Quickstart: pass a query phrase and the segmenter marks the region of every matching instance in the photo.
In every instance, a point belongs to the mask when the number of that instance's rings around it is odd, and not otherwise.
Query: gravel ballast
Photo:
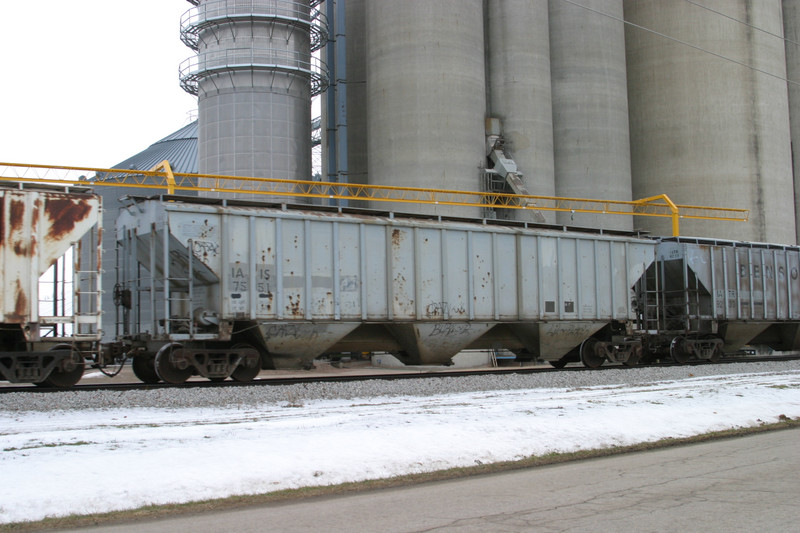
[[[140,408],[251,407],[263,404],[296,404],[319,399],[351,399],[384,396],[437,396],[446,394],[493,390],[539,389],[543,388],[568,389],[603,386],[636,385],[700,377],[742,374],[788,372],[800,370],[800,360],[754,363],[739,363],[716,365],[606,369],[601,371],[482,375],[470,377],[447,377],[418,379],[384,380],[371,380],[337,383],[315,383],[275,386],[196,388],[174,388],[132,391],[68,391],[57,393],[12,393],[0,395],[0,409],[8,412]]]

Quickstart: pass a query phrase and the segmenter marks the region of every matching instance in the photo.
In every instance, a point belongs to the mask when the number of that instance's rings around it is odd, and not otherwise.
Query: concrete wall
[[[347,56],[347,108],[348,130],[348,163],[349,173],[348,177],[350,183],[366,184],[368,180],[367,119],[367,84],[366,61],[366,0],[346,0]]]
[[[559,0],[549,0],[553,125],[554,131],[555,187],[557,196],[624,200],[631,200],[631,181],[624,24],[619,21]],[[622,229],[631,229],[631,217],[560,213],[556,219],[562,224]],[[584,0],[580,4],[621,19],[623,11],[622,0]]]
[[[625,0],[625,18],[630,21],[754,68],[749,68],[630,26],[626,30],[634,197],[643,197],[666,192],[676,203],[747,208],[752,211],[749,224],[702,221],[682,221],[682,234],[689,235],[795,244],[794,190],[792,180],[787,88],[785,80],[786,66],[783,40],[758,29],[781,35],[783,30],[780,0],[721,0],[705,2],[706,6],[726,14],[730,19],[685,2],[656,0]],[[647,218],[636,224],[657,234],[669,233],[668,220]],[[753,69],[775,74],[775,78]]]
[[[788,84],[789,99],[793,173],[795,192],[795,216],[797,233],[800,237],[800,89],[800,45],[796,44],[800,41],[800,0],[783,0],[783,14],[786,60],[786,76],[792,83]]]
[[[481,169],[485,164],[484,120],[485,116],[485,88],[483,18],[482,0],[446,0],[433,2],[429,0],[371,0],[366,3],[367,55],[368,168],[370,184],[464,190],[479,190]],[[391,208],[403,211],[442,215],[480,216],[479,208],[458,208],[410,203],[392,204]],[[390,209],[388,204],[375,202],[373,208]]]

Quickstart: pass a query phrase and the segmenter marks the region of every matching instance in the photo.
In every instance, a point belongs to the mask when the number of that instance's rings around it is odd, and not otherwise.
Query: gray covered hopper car
[[[724,352],[737,351],[747,344],[768,346],[776,350],[793,350],[798,348],[800,321],[800,249],[794,246],[687,238],[663,238],[656,248],[656,260],[637,286],[643,319],[639,327],[648,340],[649,353],[659,356],[669,356],[677,362],[686,362],[691,358],[717,360]]]
[[[466,348],[504,348],[558,363],[592,339],[583,352],[621,361],[641,356],[641,340],[631,337],[637,315],[633,287],[654,260],[655,241],[630,236],[572,232],[515,225],[492,225],[476,221],[392,217],[319,210],[299,210],[229,201],[210,203],[172,197],[167,199],[137,199],[119,215],[117,227],[119,246],[118,333],[132,342],[136,375],[145,380],[182,381],[194,372],[210,378],[251,379],[260,368],[309,366],[314,358],[331,351],[392,351],[408,364],[449,364],[453,355]]]

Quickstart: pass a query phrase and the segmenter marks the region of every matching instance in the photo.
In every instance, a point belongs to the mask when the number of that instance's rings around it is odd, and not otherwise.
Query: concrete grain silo
[[[486,19],[488,41],[487,86],[488,115],[500,119],[506,149],[523,175],[523,182],[530,194],[551,196],[555,195],[553,148],[553,125],[551,101],[550,50],[547,0],[487,0]],[[513,211],[508,215],[524,221],[526,213],[522,211]],[[555,217],[551,213],[546,218],[553,223]]]
[[[631,179],[624,25],[622,21],[623,0],[585,0],[580,3],[589,9],[559,0],[549,0],[553,127],[554,132],[555,186],[557,196],[622,200],[631,200]],[[633,228],[629,217],[560,213],[557,218],[560,224],[600,227],[625,230]]]
[[[347,54],[347,109],[348,143],[348,179],[349,183],[366,184],[368,179],[367,117],[366,28],[366,0],[346,0]]]
[[[195,7],[185,14],[181,23],[182,40],[197,51],[197,56],[181,64],[181,84],[189,92],[198,95],[198,169],[200,173],[305,180],[311,178],[310,117],[311,97],[323,90],[326,80],[315,67],[311,52],[323,44],[327,32],[310,0],[189,0]]]
[[[789,99],[793,172],[795,192],[795,214],[797,234],[800,237],[800,84],[800,35],[800,0],[782,0],[786,59],[786,70],[787,78],[791,81],[788,85]]]
[[[630,112],[633,189],[636,198],[665,193],[677,203],[747,208],[751,210],[749,224],[702,221],[682,221],[681,234],[689,235],[795,244],[795,210],[791,163],[789,114],[785,52],[781,0],[703,2],[708,9],[678,0],[625,0],[626,20],[683,42],[677,42],[629,25],[626,31]],[[668,221],[647,219],[637,221],[637,225],[658,234],[669,233]]]
[[[367,54],[368,170],[370,184],[478,191],[485,163],[485,86],[483,0],[369,0],[366,4]],[[373,202],[374,208],[443,215],[481,216],[479,208],[456,208],[432,205]]]

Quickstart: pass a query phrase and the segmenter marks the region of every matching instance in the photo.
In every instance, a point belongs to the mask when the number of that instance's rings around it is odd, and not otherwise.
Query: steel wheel
[[[155,357],[151,354],[133,356],[132,364],[131,364],[134,375],[142,382],[148,384],[157,384],[160,380],[155,368]]]
[[[548,361],[551,366],[557,369],[562,369],[566,366],[567,362],[564,357],[561,359]]]
[[[174,384],[179,384],[183,383],[192,375],[193,369],[185,360],[182,356],[183,350],[181,344],[167,344],[160,349],[155,358],[155,369],[157,374],[164,382]]]
[[[672,340],[670,347],[670,355],[674,362],[680,364],[684,364],[688,362],[690,358],[690,354],[685,347],[685,339],[682,337],[677,337]]]
[[[260,356],[254,360],[246,357],[244,361],[234,369],[231,376],[235,381],[242,382],[250,382],[261,372],[261,359]],[[258,354],[258,350],[250,344],[240,343],[233,346],[234,349],[247,350],[255,350]],[[249,362],[252,366],[247,366]]]
[[[581,362],[588,368],[597,368],[601,366],[605,360],[605,356],[602,344],[600,341],[593,337],[584,340],[580,347],[580,354]]]
[[[57,345],[49,351],[66,350],[72,351],[73,362],[71,370],[64,370],[57,368],[52,371],[49,376],[36,385],[47,387],[64,388],[71,387],[78,383],[82,377],[85,369],[85,364],[79,353],[73,350],[71,345]]]

